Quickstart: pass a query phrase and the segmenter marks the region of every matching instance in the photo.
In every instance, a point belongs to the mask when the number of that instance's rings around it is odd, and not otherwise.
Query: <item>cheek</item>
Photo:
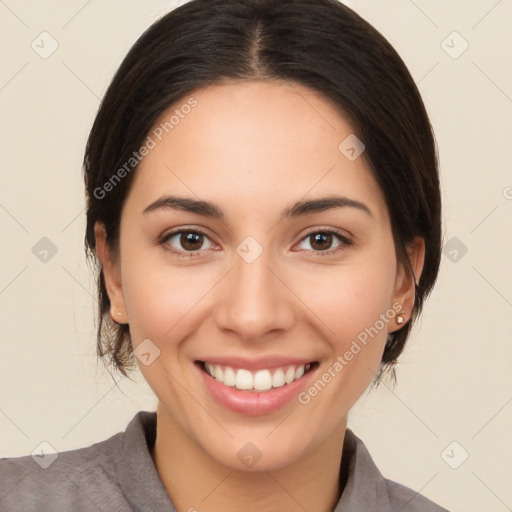
[[[324,334],[323,338],[329,346],[330,357],[319,370],[318,379],[299,396],[299,401],[310,413],[304,419],[304,425],[314,428],[315,422],[314,418],[323,418],[323,428],[327,431],[335,427],[342,419],[368,386],[380,364],[387,337],[388,325],[395,313],[391,306],[394,289],[395,269],[395,260],[392,255],[387,260],[378,259],[340,267],[335,271],[321,276],[317,275],[307,283],[310,292],[307,301],[308,305],[318,318],[316,325]]]
[[[326,336],[338,351],[344,351],[349,343],[368,328],[372,327],[379,319],[381,315],[390,309],[394,291],[395,271],[395,266],[394,252],[389,257],[379,258],[370,255],[366,258],[358,258],[336,267],[324,268],[321,272],[296,274],[293,279],[295,290],[299,290],[298,295],[303,299],[306,306],[314,311],[325,327]],[[386,331],[379,321],[378,325],[385,338]],[[380,254],[389,254],[389,252],[384,252]]]
[[[154,341],[163,350],[167,347],[171,350],[176,344],[172,341],[183,339],[188,333],[190,321],[201,308],[201,304],[215,285],[218,278],[216,269],[197,266],[190,267],[167,264],[159,249],[153,248],[147,251],[132,251],[127,247],[126,256],[122,259],[123,291],[127,312],[130,319],[130,330],[134,347],[144,339],[148,338]]]
[[[170,269],[147,268],[142,272],[135,272],[128,270],[126,274],[130,276],[123,285],[124,295],[134,341],[141,336],[146,337],[161,338],[170,333],[197,301],[198,289],[193,280],[188,281],[188,286],[183,286],[183,278]]]

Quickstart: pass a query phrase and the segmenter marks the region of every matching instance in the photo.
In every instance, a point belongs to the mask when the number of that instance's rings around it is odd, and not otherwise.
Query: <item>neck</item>
[[[340,484],[340,474],[342,451],[345,433],[346,420],[317,447],[284,468],[270,471],[240,471],[224,466],[204,452],[172,419],[160,404],[157,413],[157,434],[152,453],[156,468],[165,488],[178,512],[227,512],[243,510],[249,512],[270,512],[286,510],[291,512],[309,510],[321,512],[331,512],[335,507],[343,490]]]

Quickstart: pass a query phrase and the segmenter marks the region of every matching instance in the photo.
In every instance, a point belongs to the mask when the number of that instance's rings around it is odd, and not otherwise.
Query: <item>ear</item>
[[[122,287],[120,267],[119,263],[115,261],[108,243],[104,223],[96,222],[94,229],[96,247],[96,251],[101,263],[104,275],[105,283],[110,301],[110,314],[113,321],[117,323],[127,323],[124,297]]]
[[[389,332],[393,332],[404,326],[410,319],[415,300],[415,283],[419,282],[423,270],[425,254],[425,243],[423,237],[416,237],[406,248],[409,259],[414,275],[411,274],[411,270],[407,262],[402,263],[398,263],[397,274],[393,299],[393,304],[399,303],[401,307],[394,319]],[[401,314],[404,322],[400,324],[397,323],[398,314]]]

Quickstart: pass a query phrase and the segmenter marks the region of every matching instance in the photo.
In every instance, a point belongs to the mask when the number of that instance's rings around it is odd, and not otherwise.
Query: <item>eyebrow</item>
[[[281,211],[281,219],[288,219],[338,208],[349,207],[357,209],[367,214],[373,219],[374,217],[371,211],[367,205],[359,201],[336,195],[332,195],[326,197],[310,200],[299,201]],[[207,201],[170,195],[166,195],[158,199],[145,208],[143,212],[145,214],[159,210],[179,210],[200,215],[211,218],[224,219],[225,217],[224,213],[220,207],[211,202]]]

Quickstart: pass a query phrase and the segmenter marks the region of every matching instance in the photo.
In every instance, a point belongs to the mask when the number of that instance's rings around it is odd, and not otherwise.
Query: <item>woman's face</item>
[[[120,234],[120,263],[106,273],[114,320],[128,322],[140,369],[160,401],[163,416],[213,459],[230,467],[244,469],[245,455],[260,457],[257,470],[276,469],[343,435],[348,410],[369,385],[382,357],[387,334],[397,329],[396,314],[412,308],[412,279],[404,275],[397,264],[389,217],[379,188],[359,153],[362,148],[351,128],[331,104],[304,86],[272,82],[251,82],[208,87],[194,92],[195,107],[181,109],[188,99],[171,107],[160,120],[165,123],[179,109],[171,128],[152,131],[155,144],[141,162],[122,212]],[[421,246],[418,257],[411,257],[421,265]],[[208,375],[205,362],[216,377]]]

